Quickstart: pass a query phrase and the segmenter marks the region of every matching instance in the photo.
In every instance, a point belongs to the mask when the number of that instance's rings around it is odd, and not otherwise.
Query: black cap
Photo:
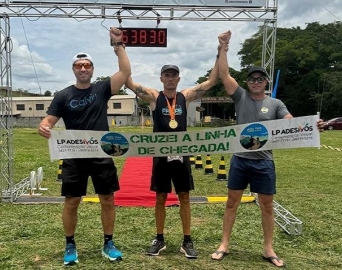
[[[263,67],[259,67],[255,66],[256,67],[253,67],[249,69],[247,77],[250,77],[251,74],[255,72],[258,72],[263,73],[267,78],[268,76],[266,71]]]
[[[162,73],[167,70],[175,70],[178,74],[179,72],[179,68],[175,65],[164,65],[161,70],[161,74]]]

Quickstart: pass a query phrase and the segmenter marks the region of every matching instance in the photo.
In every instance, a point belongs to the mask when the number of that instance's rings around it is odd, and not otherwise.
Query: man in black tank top
[[[58,92],[51,103],[46,116],[41,122],[38,129],[39,134],[47,139],[51,137],[50,131],[61,117],[63,119],[66,129],[73,130],[87,130],[108,131],[109,129],[107,118],[107,107],[108,101],[112,95],[117,94],[131,73],[130,63],[122,44],[122,32],[116,28],[111,28],[109,33],[118,59],[120,69],[108,80],[92,84],[91,80],[94,71],[93,60],[89,54],[81,52],[74,56],[72,60],[72,69],[76,79],[76,84],[68,87]],[[64,265],[71,265],[78,262],[78,257],[74,235],[76,229],[77,219],[77,212],[82,196],[86,195],[88,179],[91,176],[94,188],[99,197],[101,206],[102,225],[104,233],[104,243],[102,251],[102,255],[112,261],[122,260],[122,254],[115,246],[113,240],[113,232],[115,219],[114,196],[114,192],[119,190],[117,171],[112,158],[85,158],[83,159],[64,159],[62,165],[62,194],[65,198],[63,213],[62,217],[66,242],[66,246],[64,256]]]
[[[161,251],[166,249],[164,238],[164,225],[166,216],[165,205],[168,195],[172,190],[172,183],[179,199],[180,205],[180,213],[184,238],[180,250],[188,258],[197,258],[197,253],[192,242],[190,225],[191,219],[191,214],[189,192],[194,189],[194,185],[189,158],[188,156],[169,156],[167,157],[154,157],[150,190],[156,192],[156,204],[155,208],[156,228],[156,236],[146,253],[152,256],[157,256]],[[178,67],[174,65],[164,65],[161,70],[161,74],[160,79],[163,84],[163,91],[161,91],[143,86],[133,81],[131,77],[126,81],[125,86],[137,94],[137,96],[150,103],[150,107],[153,115],[153,132],[178,132],[187,130],[187,111],[189,103],[203,96],[203,94],[217,83],[218,77],[218,71],[217,60],[214,66],[207,81],[188,89],[177,92],[177,87],[180,80]]]

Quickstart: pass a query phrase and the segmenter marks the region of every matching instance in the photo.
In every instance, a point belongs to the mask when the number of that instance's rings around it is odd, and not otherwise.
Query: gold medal
[[[166,94],[164,92],[164,94],[169,111],[169,114],[171,119],[169,123],[169,127],[173,129],[177,128],[178,127],[178,123],[175,119],[175,115],[176,99],[176,94],[175,94],[171,105],[168,99]]]
[[[174,129],[177,128],[178,124],[176,120],[170,120],[169,124],[170,128]]]

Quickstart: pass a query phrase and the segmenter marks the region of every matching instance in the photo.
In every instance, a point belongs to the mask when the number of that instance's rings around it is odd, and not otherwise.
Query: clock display
[[[122,41],[125,46],[130,47],[167,47],[167,29],[165,28],[119,28],[123,33],[123,37]]]

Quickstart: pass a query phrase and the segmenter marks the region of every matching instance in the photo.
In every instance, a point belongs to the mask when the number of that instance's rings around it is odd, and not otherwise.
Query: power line
[[[327,8],[317,0],[313,0],[317,3],[327,11],[334,17],[339,21],[342,21],[342,20]]]
[[[25,29],[22,18],[21,17],[21,21],[25,37],[26,41],[30,56],[33,67],[37,82],[39,89],[40,94],[42,94],[41,89],[41,88],[37,74],[35,66],[32,55],[28,40]]]

